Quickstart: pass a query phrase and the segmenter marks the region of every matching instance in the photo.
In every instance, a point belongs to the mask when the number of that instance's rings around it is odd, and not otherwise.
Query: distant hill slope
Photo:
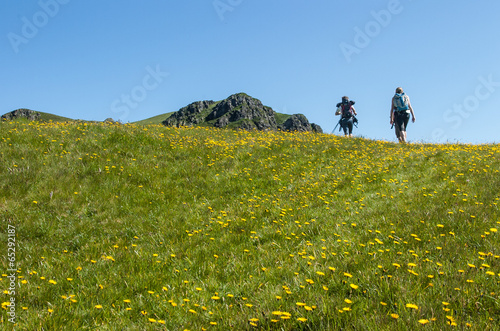
[[[161,123],[167,126],[208,126],[222,128],[233,128],[251,130],[273,130],[296,131],[305,131],[322,132],[321,126],[315,124],[311,124],[304,115],[300,114],[288,115],[276,113],[271,107],[264,106],[261,101],[244,93],[234,94],[223,100],[215,102],[211,100],[198,101],[192,103],[172,114]]]
[[[161,123],[167,119],[170,116],[175,112],[169,112],[167,113],[166,113],[152,117],[142,120],[134,122],[132,123],[142,125],[146,125],[163,124]]]
[[[5,114],[0,118],[3,120],[8,120],[25,119],[33,121],[50,121],[59,122],[76,121],[66,117],[56,115],[49,113],[34,111],[29,109],[21,108],[16,110],[15,110]]]
[[[253,130],[273,130],[308,132],[323,132],[319,125],[312,123],[302,114],[289,115],[275,112],[271,107],[264,106],[261,101],[244,93],[236,93],[223,100],[217,101],[207,100],[194,102],[176,111],[162,114],[132,123],[142,125],[149,125],[160,124],[177,127],[186,126],[206,126],[222,128]],[[81,121],[48,113],[40,112],[23,108],[2,115],[2,120],[9,120],[26,119],[32,121],[51,121],[58,122]],[[115,122],[110,117],[103,122]]]

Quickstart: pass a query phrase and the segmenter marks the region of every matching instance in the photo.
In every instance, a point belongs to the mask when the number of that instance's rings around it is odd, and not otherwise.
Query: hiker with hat
[[[348,96],[342,96],[342,102],[337,104],[337,110],[335,115],[342,115],[337,125],[341,125],[339,130],[343,130],[345,136],[349,135],[349,137],[352,137],[352,133],[353,127],[358,121],[355,115],[357,115],[355,108],[353,106],[356,102],[349,100]]]
[[[408,95],[406,95],[401,87],[398,87],[396,90],[391,102],[390,120],[390,124],[395,127],[395,132],[398,139],[401,144],[407,141],[407,137],[406,128],[410,118],[410,112],[412,117],[412,122],[415,122],[415,116]]]

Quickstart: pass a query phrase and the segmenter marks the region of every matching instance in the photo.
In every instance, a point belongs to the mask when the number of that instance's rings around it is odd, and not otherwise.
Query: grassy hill
[[[159,115],[146,119],[134,122],[133,123],[133,124],[142,125],[159,125],[170,116],[173,112],[163,114]],[[277,113],[276,111],[275,115],[276,121],[278,125],[280,125],[284,123],[291,115],[287,114]]]
[[[76,121],[73,119],[69,118],[52,114],[51,113],[39,112],[37,112],[41,114],[40,120],[45,121],[61,122]]]
[[[500,323],[500,191],[500,145],[401,145],[380,141],[344,138],[326,134],[234,131],[209,128],[173,128],[132,124],[15,122],[0,122],[0,195],[2,262],[2,329],[12,329],[8,303],[15,297],[16,330],[94,330],[183,330],[379,330],[446,329],[451,326],[481,330],[497,330]],[[9,293],[11,269],[14,262],[16,297]],[[6,255],[15,237],[15,255]]]
[[[137,121],[132,124],[145,125],[159,125],[170,116],[173,112],[168,112],[170,113],[167,113],[159,115],[153,117],[138,121]]]

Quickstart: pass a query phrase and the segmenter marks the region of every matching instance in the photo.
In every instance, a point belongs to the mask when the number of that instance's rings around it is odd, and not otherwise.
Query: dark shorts
[[[401,131],[406,131],[407,125],[409,121],[410,117],[410,113],[404,112],[397,112],[397,110],[394,114],[396,136],[399,137]]]
[[[352,134],[354,118],[352,116],[348,118],[346,117],[345,117],[341,119],[340,125],[344,132],[344,134]]]

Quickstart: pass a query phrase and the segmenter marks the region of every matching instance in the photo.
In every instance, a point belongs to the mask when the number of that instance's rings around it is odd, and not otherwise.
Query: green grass
[[[45,121],[62,122],[75,121],[75,120],[65,117],[49,113],[41,112],[36,112],[39,113],[41,115],[40,118],[41,121]]]
[[[18,330],[201,330],[398,330],[466,328],[477,330],[499,330],[500,321],[500,214],[497,206],[500,200],[500,145],[403,145],[359,138],[351,139],[326,134],[234,131],[210,128],[173,128],[132,124],[0,122],[0,205],[2,261],[2,302],[9,302],[8,255],[8,224],[15,225],[17,274],[16,318]],[[9,307],[4,303],[0,321],[3,329],[13,329],[7,314]]]
[[[159,125],[169,117],[174,112],[170,112],[168,113],[167,113],[159,115],[153,117],[138,121],[134,122],[134,124],[141,125]]]

